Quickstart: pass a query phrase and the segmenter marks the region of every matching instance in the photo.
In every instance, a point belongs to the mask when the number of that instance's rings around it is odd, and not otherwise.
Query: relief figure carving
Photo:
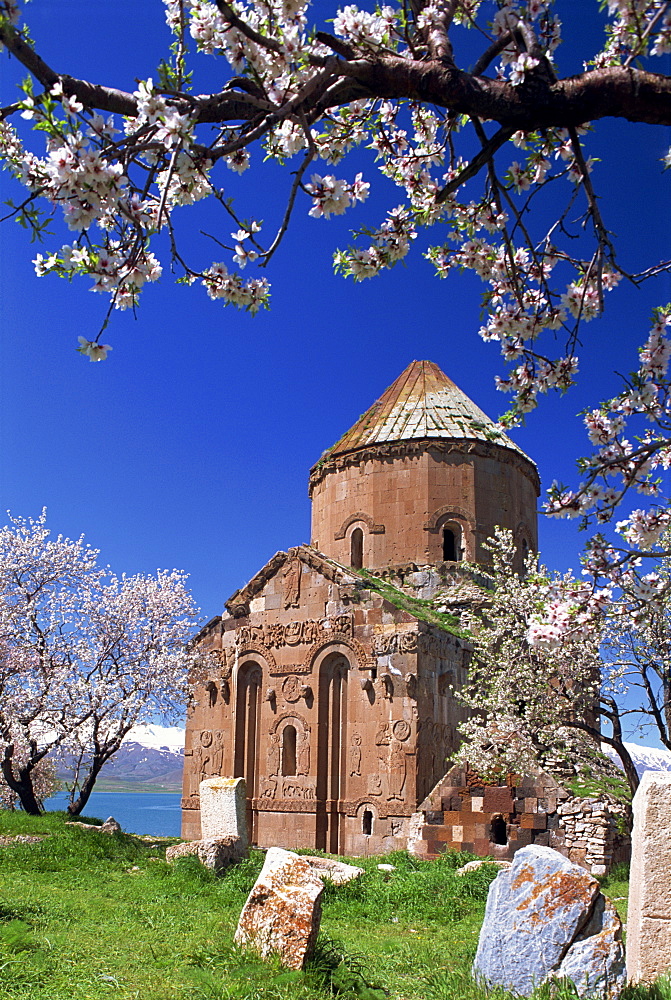
[[[269,736],[269,742],[267,754],[268,775],[278,775],[280,768],[280,754],[281,750],[280,737],[279,733],[271,733]]]
[[[275,797],[277,788],[277,779],[270,777],[268,778],[262,778],[259,798],[272,799]]]
[[[352,745],[349,751],[349,773],[351,777],[361,777],[361,769],[362,753],[361,748],[362,738],[360,734],[354,733],[352,737]]]
[[[285,609],[298,606],[300,593],[300,581],[302,566],[300,559],[293,559],[285,571],[283,576],[284,594],[284,605]]]
[[[375,744],[378,746],[386,746],[390,744],[391,740],[389,723],[383,723],[378,729],[375,736]]]
[[[403,747],[399,742],[394,742],[391,747],[389,755],[388,769],[389,779],[389,800],[403,800],[402,794],[407,774],[407,765],[405,752]]]
[[[300,778],[292,778],[288,777],[283,780],[282,787],[282,798],[309,799],[315,799],[315,790],[314,783],[301,781]]]
[[[219,730],[214,733],[214,743],[212,753],[212,770],[213,776],[218,776],[222,774],[223,768],[224,742],[224,736],[223,731]]]
[[[308,731],[304,730],[301,734],[297,750],[297,774],[303,776],[310,774],[310,735]]]

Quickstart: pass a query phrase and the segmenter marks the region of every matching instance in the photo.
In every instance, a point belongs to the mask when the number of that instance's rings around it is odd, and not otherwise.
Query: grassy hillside
[[[164,860],[166,842],[92,832],[64,825],[64,814],[51,813],[38,819],[0,811],[0,844],[13,835],[44,835],[40,842],[0,846],[0,1000],[287,1000],[330,1000],[335,997],[369,1000],[509,1000],[504,992],[485,993],[470,981],[469,970],[477,942],[488,886],[495,872],[488,868],[461,878],[453,873],[469,856],[451,855],[435,862],[421,862],[400,853],[384,859],[398,866],[390,875],[377,870],[378,859],[361,860],[367,875],[349,885],[325,890],[322,930],[315,959],[304,973],[290,972],[237,951],[231,943],[239,914],[263,861],[260,851],[222,877],[216,877],[191,858],[169,867]],[[624,1000],[668,1000],[671,990],[629,990]],[[626,882],[611,881],[609,894],[625,904]],[[574,996],[572,990],[539,991],[538,1000]]]

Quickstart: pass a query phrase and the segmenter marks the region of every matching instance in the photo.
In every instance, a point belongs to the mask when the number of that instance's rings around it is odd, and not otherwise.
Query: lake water
[[[146,834],[158,836],[180,836],[181,820],[181,797],[179,793],[132,793],[124,792],[110,793],[93,791],[83,812],[84,816],[97,817],[104,820],[113,815],[125,833]],[[45,802],[46,810],[67,809],[67,793],[60,793]]]

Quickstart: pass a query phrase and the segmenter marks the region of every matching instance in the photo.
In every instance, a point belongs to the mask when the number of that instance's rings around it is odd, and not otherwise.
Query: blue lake
[[[110,793],[93,791],[83,812],[84,816],[99,818],[103,821],[112,815],[126,833],[155,835],[156,836],[180,836],[181,820],[181,797],[179,793],[130,793],[124,792]],[[67,808],[67,793],[60,793],[45,802],[46,809],[51,811]]]

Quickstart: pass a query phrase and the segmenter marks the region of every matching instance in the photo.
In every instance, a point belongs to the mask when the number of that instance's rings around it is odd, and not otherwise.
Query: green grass
[[[470,633],[460,628],[458,620],[455,616],[436,610],[432,601],[413,597],[398,589],[387,581],[374,576],[364,569],[354,571],[365,580],[370,589],[378,593],[393,606],[406,611],[421,620],[438,627],[454,636],[467,639],[471,638]]]
[[[365,876],[340,888],[328,884],[324,892],[322,930],[314,957],[304,972],[292,972],[233,947],[233,936],[241,908],[264,860],[260,851],[219,878],[189,857],[171,866],[164,862],[165,845],[124,835],[109,835],[64,825],[65,814],[52,813],[36,818],[0,811],[0,835],[48,833],[40,843],[0,848],[0,1000],[225,1000],[385,1000],[512,1000],[504,991],[486,991],[472,982],[469,972],[476,946],[488,887],[497,870],[488,866],[462,878],[454,870],[471,856],[450,854],[434,862],[423,862],[399,852],[384,859],[397,867],[391,874],[377,870],[378,858],[360,860]],[[667,982],[631,994],[622,1000],[671,1000]],[[626,873],[619,870],[606,882],[609,895],[626,897]],[[569,985],[538,992],[538,1000],[559,1000],[574,996]]]

